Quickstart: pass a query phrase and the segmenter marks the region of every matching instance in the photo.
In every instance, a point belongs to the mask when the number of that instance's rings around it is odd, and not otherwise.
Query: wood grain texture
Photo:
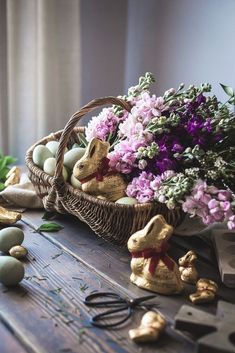
[[[0,322],[0,349],[1,353],[17,352],[18,353],[25,353],[27,352],[22,346],[14,335],[14,332],[13,332],[6,327],[5,323],[1,322],[1,319]],[[1,313],[0,315],[1,317]]]
[[[142,312],[138,312],[127,325],[117,330],[107,331],[91,327],[89,321],[90,313],[87,307],[82,302],[85,296],[95,290],[110,290],[123,293],[125,289],[119,284],[115,285],[115,280],[109,281],[108,276],[94,270],[83,262],[79,261],[77,256],[73,256],[65,251],[65,247],[57,240],[55,245],[44,236],[36,232],[26,224],[19,223],[25,234],[25,240],[23,244],[29,251],[25,264],[26,273],[25,278],[18,287],[10,289],[0,286],[0,312],[1,316],[29,352],[42,353],[61,353],[65,352],[86,353],[119,353],[136,352],[140,348],[128,339],[128,328],[138,326]],[[187,352],[193,349],[194,343],[189,340],[185,340],[183,335],[178,335],[169,324],[166,332],[160,341],[152,345],[144,345],[145,353],[155,352],[157,348],[163,352]],[[90,250],[89,245],[80,244],[85,259]],[[97,260],[103,263],[103,252],[93,253]],[[51,239],[56,238],[61,232],[50,234]],[[64,231],[68,233],[69,225]],[[42,223],[38,215],[38,223]],[[97,312],[92,309],[92,313]]]
[[[88,226],[74,217],[57,215],[56,222],[62,225],[64,229],[57,233],[44,233],[44,236],[57,244],[94,270],[98,271],[101,275],[111,281],[125,291],[129,295],[141,296],[147,292],[130,283],[129,279],[130,273],[130,255],[127,249],[115,246],[104,241],[92,232]],[[176,260],[183,255],[190,249],[194,250],[199,256],[199,260],[196,264],[200,277],[210,278],[219,284],[219,297],[227,301],[235,302],[234,291],[225,287],[222,283],[220,277],[214,252],[212,251],[213,247],[211,247],[204,241],[195,237],[186,238],[173,236],[171,239],[171,246],[170,255]],[[169,320],[173,322],[174,315],[177,313],[182,304],[189,303],[188,296],[194,292],[194,285],[185,285],[185,290],[183,294],[179,296],[159,296],[161,303],[162,312],[167,315]],[[35,228],[39,226],[42,221],[41,217],[42,211],[29,211],[24,214],[23,220]],[[215,312],[216,303],[212,303],[206,307],[207,311]]]

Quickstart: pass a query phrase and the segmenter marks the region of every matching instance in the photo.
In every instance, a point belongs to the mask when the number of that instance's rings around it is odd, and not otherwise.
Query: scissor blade
[[[84,304],[88,305],[86,306],[95,307],[103,307],[118,306],[122,306],[126,304],[126,301],[122,300],[124,301],[119,300],[105,301],[97,301],[91,302],[93,301],[88,301],[84,300]]]
[[[130,304],[133,306],[135,306],[145,301],[150,300],[157,297],[155,296],[157,295],[148,295],[150,296],[146,296],[130,300]]]

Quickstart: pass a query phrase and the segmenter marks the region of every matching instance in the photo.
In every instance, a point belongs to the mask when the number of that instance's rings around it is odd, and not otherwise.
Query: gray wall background
[[[223,101],[226,97],[219,85],[220,82],[235,87],[235,0],[0,0],[0,149],[5,153],[10,153],[18,157],[20,164],[24,161],[25,152],[32,144],[53,131],[63,129],[72,113],[92,99],[104,96],[125,94],[129,86],[136,84],[140,75],[150,70],[155,76],[157,81],[151,92],[161,95],[167,88],[176,87],[182,82],[189,84],[198,84],[209,81],[213,86],[213,92]],[[88,116],[81,121],[82,126],[89,120]]]
[[[116,95],[126,91],[129,86],[135,83],[138,77],[146,71],[154,72],[157,82],[154,88],[158,94],[171,87],[177,87],[181,82],[197,84],[204,82],[210,82],[213,86],[214,92],[222,99],[226,98],[217,83],[221,82],[235,87],[235,0],[121,0],[117,1],[103,0],[83,0],[81,4],[82,36],[82,104],[94,97],[111,94]]]

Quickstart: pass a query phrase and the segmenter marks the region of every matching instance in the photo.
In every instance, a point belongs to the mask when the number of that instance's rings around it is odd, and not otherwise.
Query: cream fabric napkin
[[[38,197],[34,188],[26,173],[22,173],[20,181],[20,183],[18,184],[13,185],[9,186],[1,192],[0,193],[0,205],[10,208],[20,208],[18,207],[25,208],[43,208],[43,204],[41,199]]]

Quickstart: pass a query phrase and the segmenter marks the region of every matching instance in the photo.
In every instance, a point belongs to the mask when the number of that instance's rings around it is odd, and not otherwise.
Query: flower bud
[[[139,169],[144,170],[147,165],[147,161],[143,159],[141,159],[140,161],[139,159],[138,167]]]
[[[164,96],[167,97],[174,95],[176,91],[175,90],[174,88],[172,88],[168,89],[166,92],[165,90]]]

